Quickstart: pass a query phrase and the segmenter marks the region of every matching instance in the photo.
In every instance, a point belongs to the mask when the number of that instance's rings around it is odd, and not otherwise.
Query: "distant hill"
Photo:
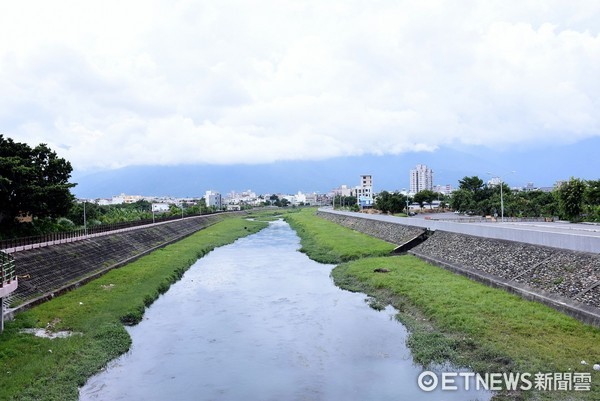
[[[455,149],[447,148],[432,152],[411,153],[394,156],[375,156],[371,155],[339,158],[317,161],[287,161],[257,165],[226,165],[135,166],[86,174],[75,171],[72,181],[78,183],[73,192],[79,197],[91,198],[106,197],[122,193],[148,195],[202,196],[206,190],[213,189],[222,193],[251,189],[257,193],[281,193],[314,192],[325,193],[340,185],[357,186],[360,174],[372,174],[375,191],[385,190],[400,190],[409,186],[409,170],[419,163],[427,164],[434,170],[434,183],[458,185],[458,180],[465,176],[477,175],[486,181],[490,178],[488,171],[502,175],[510,186],[523,186],[532,181],[537,186],[552,186],[556,180],[567,179],[572,176],[589,179],[600,179],[600,162],[597,153],[600,148],[600,138],[593,138],[570,146],[533,149],[513,149],[496,152],[482,147]],[[517,173],[511,174],[514,169]]]

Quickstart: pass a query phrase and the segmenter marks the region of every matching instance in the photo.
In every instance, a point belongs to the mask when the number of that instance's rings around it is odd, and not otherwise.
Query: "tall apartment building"
[[[415,169],[410,169],[410,193],[414,194],[419,192],[423,190],[433,190],[433,171],[425,165],[422,164],[418,164]]]
[[[372,175],[361,175],[360,185],[356,187],[356,192],[357,202],[360,208],[365,208],[365,207],[369,208],[373,206],[373,194]]]

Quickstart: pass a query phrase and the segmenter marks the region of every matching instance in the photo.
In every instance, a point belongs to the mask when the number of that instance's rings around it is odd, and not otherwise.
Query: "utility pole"
[[[86,237],[87,235],[87,228],[86,211],[86,201],[84,200],[83,204],[83,208],[84,226],[84,233]]]

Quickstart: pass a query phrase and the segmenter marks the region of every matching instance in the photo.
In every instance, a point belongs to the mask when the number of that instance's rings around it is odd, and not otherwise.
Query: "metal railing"
[[[502,222],[500,217],[495,218],[478,216],[474,217],[441,218],[437,218],[431,215],[430,220],[442,221],[460,223],[498,223]],[[554,218],[534,217],[505,217],[503,222],[550,222],[554,221]]]
[[[0,252],[0,289],[13,282],[16,278],[15,262],[12,256],[1,251]]]
[[[0,250],[4,250],[30,246],[45,243],[56,243],[65,241],[71,239],[106,232],[120,230],[127,228],[177,220],[181,220],[182,216],[165,217],[117,223],[105,224],[89,227],[86,229],[81,228],[76,230],[57,232],[42,235],[16,238],[0,240]],[[193,215],[187,215],[184,217],[195,217],[207,214],[195,214]]]
[[[14,258],[4,252],[0,251],[0,333],[2,333],[4,329],[4,297],[8,295],[16,289],[18,284],[17,281]]]

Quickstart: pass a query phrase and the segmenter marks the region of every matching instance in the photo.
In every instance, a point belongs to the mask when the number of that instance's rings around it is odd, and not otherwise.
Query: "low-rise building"
[[[219,210],[222,208],[222,201],[221,194],[217,192],[209,190],[210,191],[206,191],[205,196],[205,200],[206,206],[210,208],[213,207]]]
[[[170,208],[170,205],[166,203],[153,203],[152,206],[152,212],[157,213],[161,213],[168,212]]]

